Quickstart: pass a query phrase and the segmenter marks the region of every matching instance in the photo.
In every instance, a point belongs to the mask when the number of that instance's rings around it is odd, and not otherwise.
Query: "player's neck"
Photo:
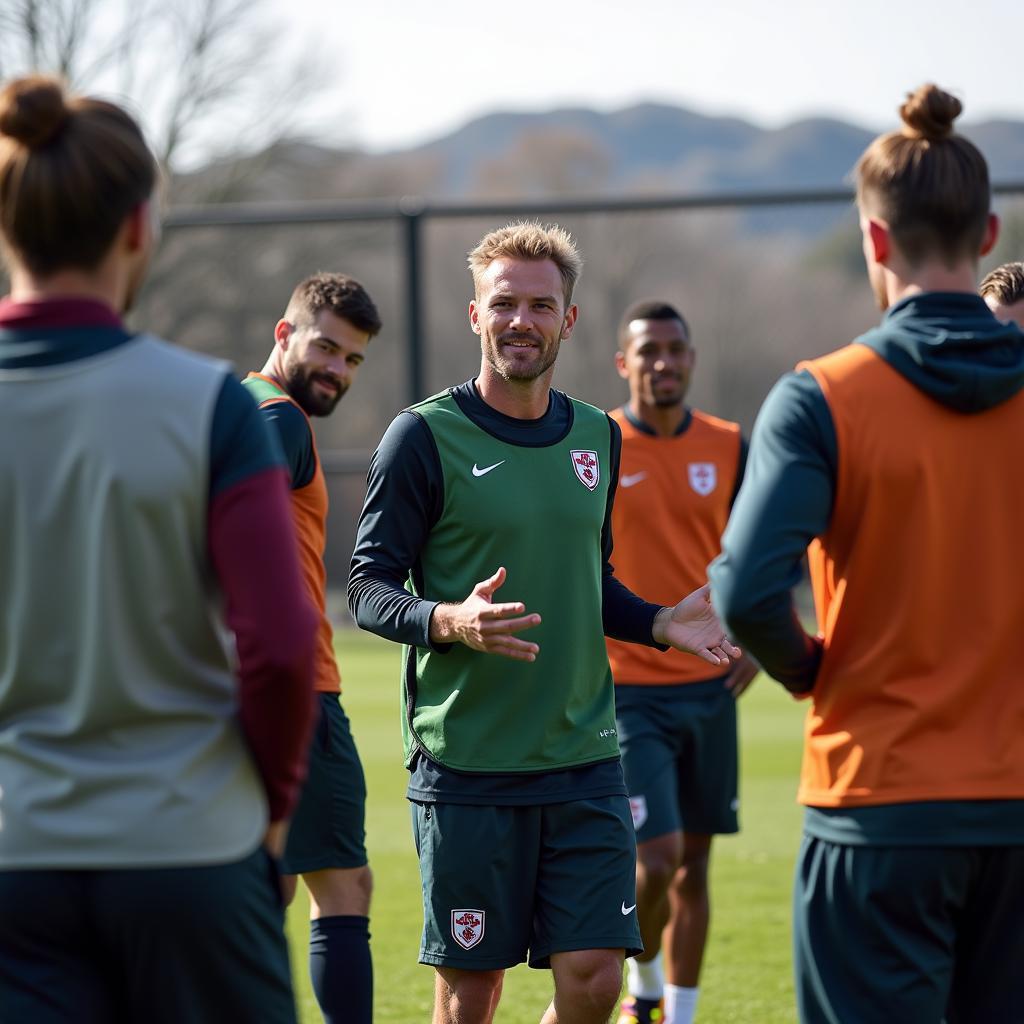
[[[674,436],[678,431],[686,416],[686,406],[683,402],[670,406],[660,406],[643,404],[632,398],[629,403],[629,408],[634,418],[642,423],[658,436]]]
[[[532,380],[524,381],[508,381],[493,371],[486,363],[475,380],[476,389],[482,399],[492,408],[510,417],[518,419],[538,419],[544,416],[549,407],[551,370]]]

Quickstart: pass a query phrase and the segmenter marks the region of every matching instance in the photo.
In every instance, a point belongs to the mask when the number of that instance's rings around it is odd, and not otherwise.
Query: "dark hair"
[[[630,340],[629,325],[633,322],[639,320],[675,320],[681,323],[688,341],[690,337],[690,328],[684,316],[673,306],[666,302],[659,300],[646,299],[635,302],[629,306],[621,319],[618,334],[619,347],[624,351]]]
[[[1010,306],[1024,299],[1024,262],[1008,262],[994,269],[983,279],[979,287],[980,294],[986,298],[993,298],[1000,306]]]
[[[877,215],[887,223],[894,241],[911,265],[918,265],[929,256],[939,254],[950,266],[966,256],[977,257],[985,233],[990,207],[989,171],[983,155],[969,140],[953,132],[953,123],[963,109],[959,100],[930,83],[909,95],[900,109],[904,129],[877,137],[864,152],[856,165],[857,199],[861,209]]]
[[[153,194],[157,178],[157,166],[137,123],[117,105],[87,97],[69,97],[59,79],[36,75],[11,81],[0,92],[0,233],[6,258],[22,265],[33,274],[44,278],[64,268],[93,269],[106,255],[126,217]]]
[[[312,321],[321,311],[326,309],[372,337],[379,333],[382,323],[376,306],[363,286],[357,281],[342,273],[319,272],[300,282],[294,289],[283,318],[290,322],[304,325]]]

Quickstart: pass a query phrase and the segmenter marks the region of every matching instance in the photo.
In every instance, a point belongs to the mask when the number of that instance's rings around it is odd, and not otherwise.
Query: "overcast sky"
[[[930,79],[960,96],[967,121],[1003,116],[1024,120],[1024,4],[1019,0],[918,0],[774,0],[727,0],[696,3],[691,0],[437,0],[363,0],[362,4],[327,0],[270,0],[330,68],[309,112],[329,142],[343,140],[378,150],[406,146],[443,134],[479,114],[498,109],[539,110],[570,104],[610,110],[643,100],[667,101],[713,114],[734,114],[771,127],[807,115],[831,114],[873,128],[893,127],[903,93]]]

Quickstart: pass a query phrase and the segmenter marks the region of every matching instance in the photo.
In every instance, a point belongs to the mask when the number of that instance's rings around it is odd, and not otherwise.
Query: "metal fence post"
[[[408,367],[407,374],[407,404],[413,404],[425,397],[423,338],[422,322],[424,313],[422,299],[421,227],[424,215],[424,205],[420,199],[403,198],[399,204],[399,213],[404,225],[406,326]]]

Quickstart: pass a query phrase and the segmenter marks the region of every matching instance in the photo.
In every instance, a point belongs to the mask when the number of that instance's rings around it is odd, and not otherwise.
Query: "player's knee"
[[[667,890],[680,866],[682,858],[682,844],[668,841],[656,840],[638,847],[638,882],[641,888],[648,888],[659,894]]]
[[[707,855],[703,855],[685,860],[675,873],[672,882],[673,888],[679,895],[693,897],[706,895],[708,889],[709,873],[709,859]]]
[[[504,971],[472,971],[443,969],[438,969],[437,997],[446,1005],[454,1019],[461,1021],[488,1021],[502,984]]]
[[[353,885],[368,902],[372,896],[373,888],[373,874],[368,864],[357,870],[353,878]]]
[[[563,969],[556,973],[556,993],[560,1001],[575,1007],[593,1009],[595,1016],[609,1014],[616,1004],[621,990],[623,961],[622,954],[611,950],[597,950],[571,955],[572,960],[562,965]]]

